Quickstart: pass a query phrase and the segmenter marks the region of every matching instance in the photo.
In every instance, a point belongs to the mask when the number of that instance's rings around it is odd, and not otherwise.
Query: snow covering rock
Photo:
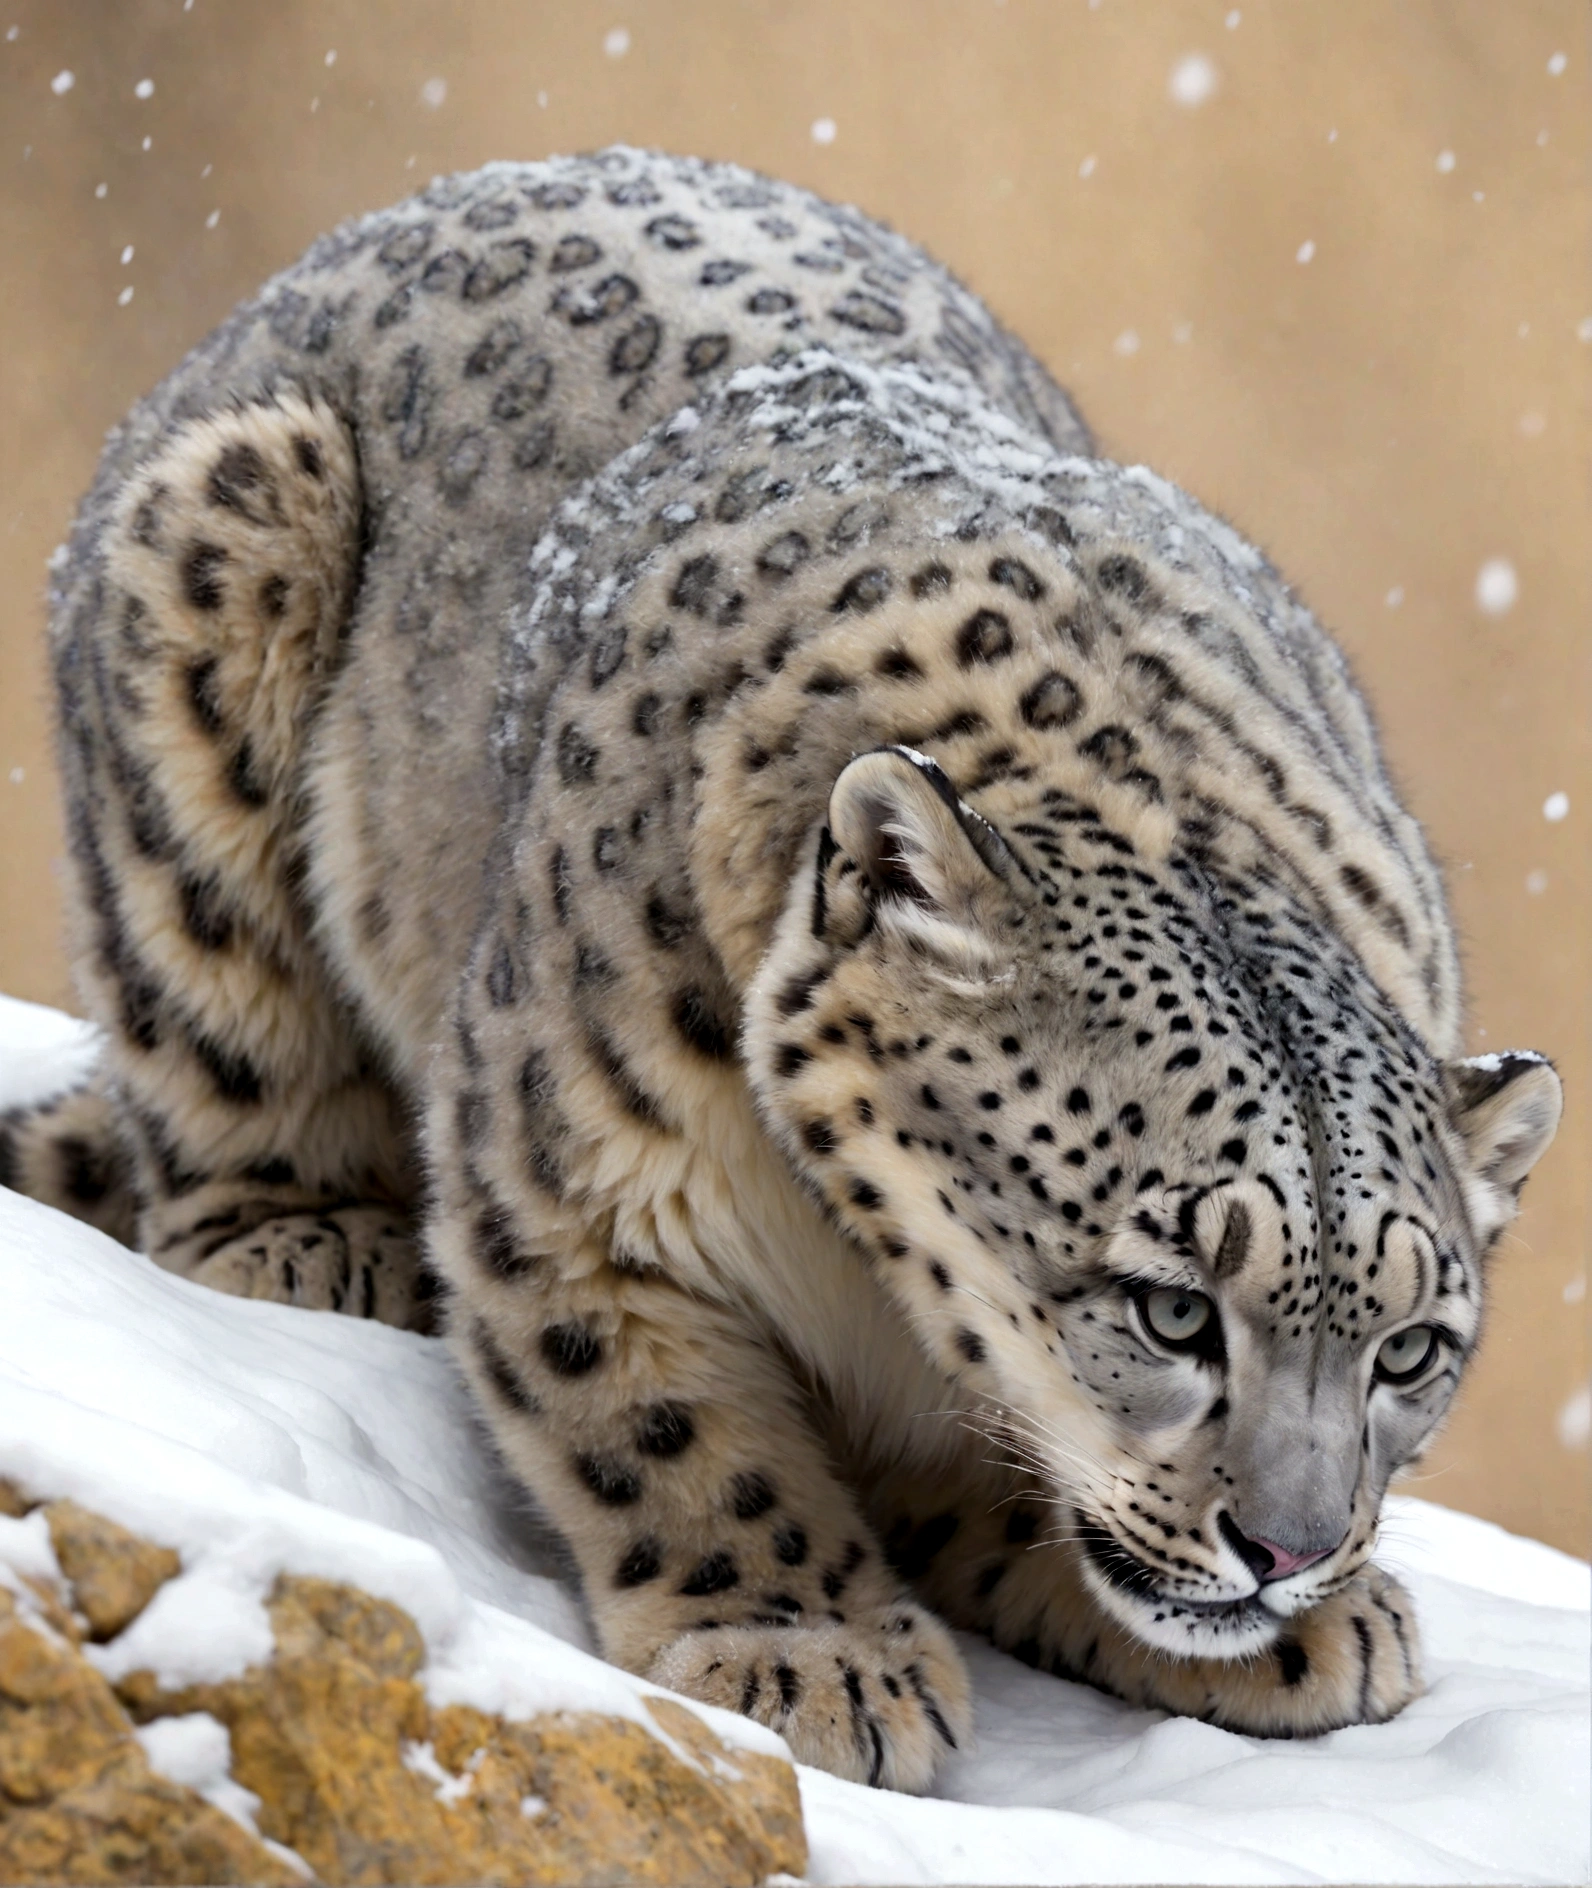
[[[270,1599],[280,1574],[349,1585],[405,1611],[429,1649],[415,1682],[433,1714],[454,1706],[522,1722],[556,1710],[597,1713],[651,1730],[654,1688],[597,1661],[558,1547],[497,1476],[461,1387],[438,1343],[336,1316],[223,1298],[170,1276],[88,1228],[0,1190],[0,1472],[36,1494],[66,1498],[180,1554],[182,1567],[118,1637],[85,1653],[113,1684],[145,1669],[166,1692],[229,1683],[273,1653]],[[1592,1873],[1588,1566],[1426,1502],[1389,1502],[1380,1557],[1409,1581],[1421,1613],[1431,1688],[1395,1722],[1293,1743],[1265,1742],[1140,1710],[1029,1669],[975,1641],[964,1641],[978,1693],[978,1745],[946,1770],[936,1800],[908,1799],[800,1772],[813,1883],[1046,1882],[1584,1882]],[[0,1107],[44,1097],[92,1053],[80,1024],[0,998]],[[778,1755],[780,1742],[748,1722],[694,1706],[716,1737],[745,1751]],[[0,1522],[11,1560],[44,1550],[13,1538],[34,1522]],[[444,1783],[462,1773],[432,1749]]]

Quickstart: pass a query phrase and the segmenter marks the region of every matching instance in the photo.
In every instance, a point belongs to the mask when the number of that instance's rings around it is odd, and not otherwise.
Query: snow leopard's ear
[[[1009,903],[1004,896],[1023,875],[1017,860],[993,827],[962,801],[938,764],[906,747],[882,747],[857,756],[838,775],[829,801],[828,826],[837,849],[853,863],[877,918],[944,957],[988,959],[995,903]]]
[[[1562,1111],[1562,1084],[1551,1063],[1534,1052],[1508,1051],[1447,1063],[1444,1073],[1451,1121],[1465,1142],[1477,1175],[1505,1195],[1513,1195],[1553,1139]]]

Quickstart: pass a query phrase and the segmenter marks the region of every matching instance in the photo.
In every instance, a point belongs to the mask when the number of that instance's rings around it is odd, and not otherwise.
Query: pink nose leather
[[[1301,1554],[1294,1553],[1274,1543],[1258,1537],[1251,1537],[1255,1545],[1264,1549],[1273,1557],[1274,1567],[1262,1578],[1267,1581],[1280,1580],[1314,1563],[1333,1550],[1323,1549]]]

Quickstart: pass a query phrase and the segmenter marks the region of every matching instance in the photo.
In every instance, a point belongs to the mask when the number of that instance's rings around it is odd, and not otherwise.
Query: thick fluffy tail
[[[128,1245],[134,1242],[137,1210],[130,1163],[118,1133],[115,1112],[102,1075],[97,1074],[41,1103],[9,1109],[0,1114],[0,1184],[69,1213]]]

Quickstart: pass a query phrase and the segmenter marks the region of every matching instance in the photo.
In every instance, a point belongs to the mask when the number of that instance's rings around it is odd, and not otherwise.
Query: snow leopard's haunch
[[[445,1328],[507,1463],[568,1536],[608,1656],[783,1731],[799,1759],[913,1790],[969,1735],[968,1685],[947,1627],[978,1628],[1028,1662],[1248,1732],[1292,1734],[1389,1716],[1421,1685],[1408,1599],[1370,1561],[1383,1489],[1435,1430],[1480,1333],[1488,1251],[1558,1119],[1559,1082],[1539,1056],[1459,1060],[1460,979],[1440,881],[1337,650],[1256,550],[1162,479],[1103,461],[1045,371],[936,265],[864,217],[727,167],[618,151],[461,177],[328,236],[201,346],[113,437],[54,583],[53,643],[83,996],[108,1036],[97,1089],[7,1128],[11,1178],[115,1224],[118,1156],[131,1172],[140,1244],[164,1265],[225,1290]]]

